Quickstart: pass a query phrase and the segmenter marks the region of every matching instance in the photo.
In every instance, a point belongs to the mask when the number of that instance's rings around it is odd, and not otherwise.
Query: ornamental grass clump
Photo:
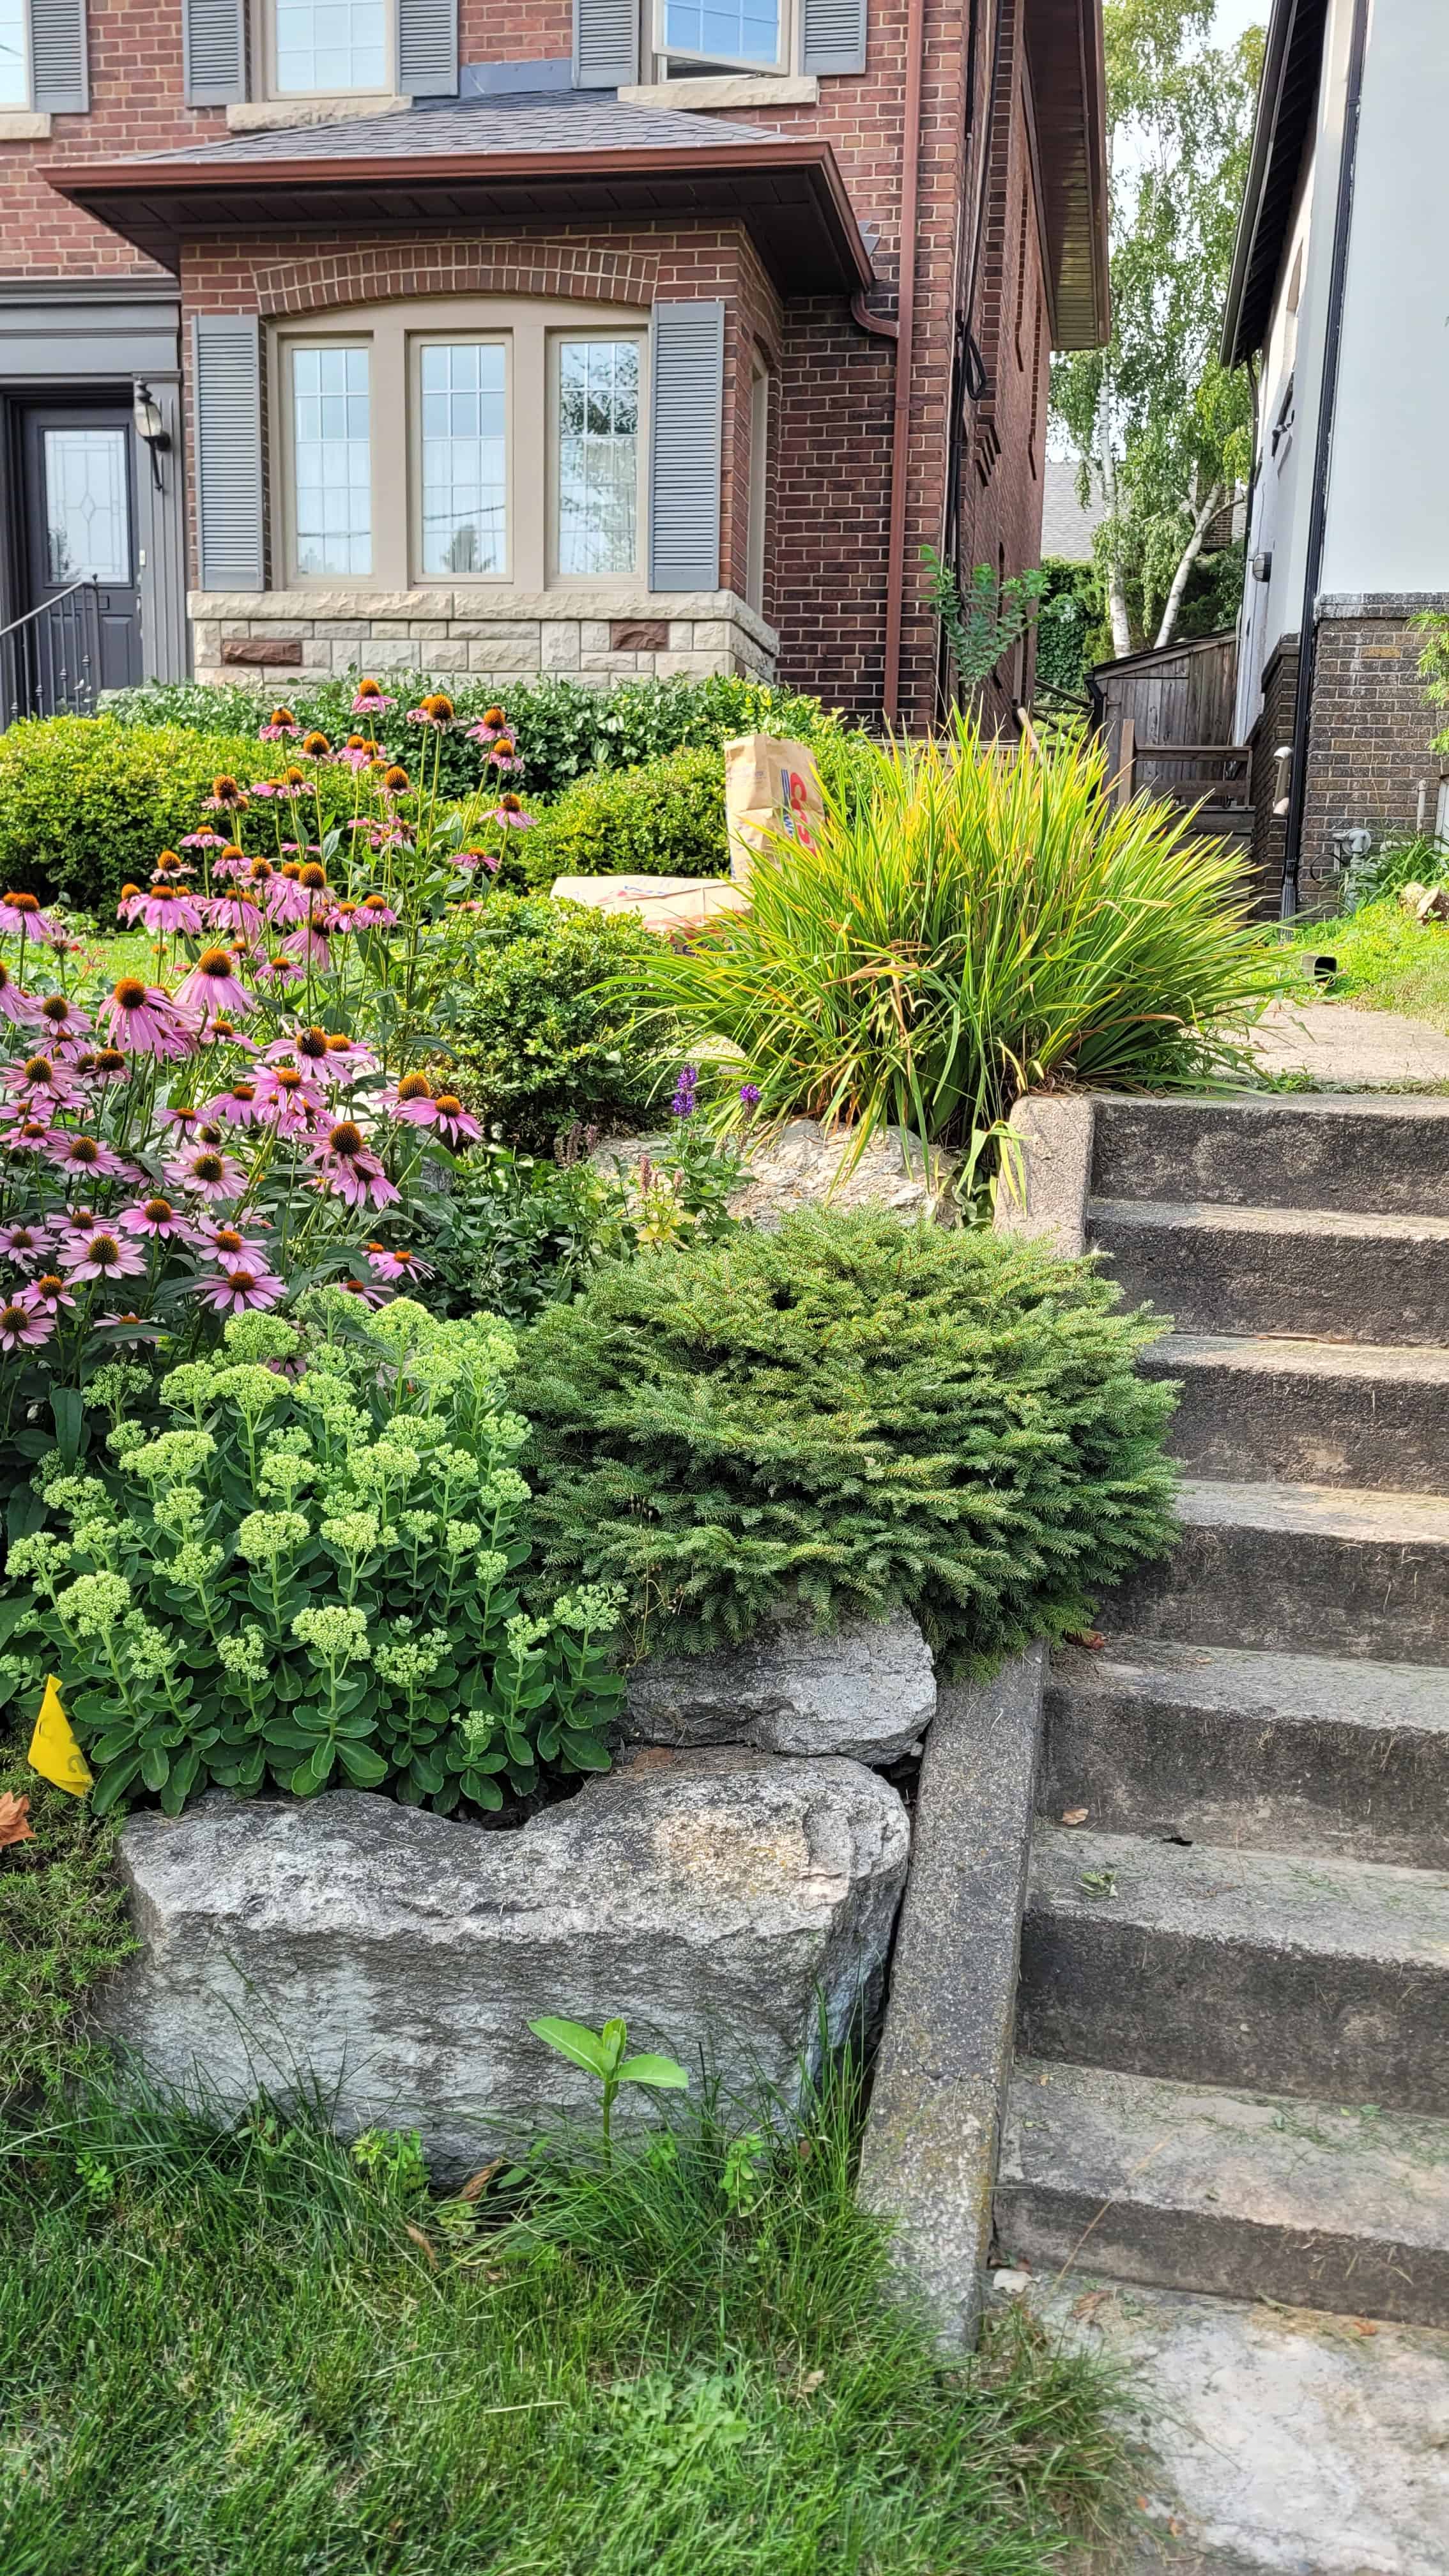
[[[988,745],[961,714],[944,739],[859,749],[848,799],[826,787],[825,823],[809,848],[784,840],[752,873],[750,910],[714,921],[683,954],[663,947],[643,968],[644,998],[678,1017],[687,1053],[728,1066],[725,1117],[742,1073],[761,1088],[761,1120],[799,1113],[855,1124],[861,1144],[879,1121],[899,1122],[936,1144],[965,1147],[997,1123],[1019,1092],[1046,1082],[1153,1088],[1201,1083],[1241,1065],[1243,1025],[1281,982],[1281,971],[1250,918],[1251,889],[1240,860],[1170,805],[1141,798],[1120,809],[1106,797],[1103,751],[1073,744],[1045,756]]]
[[[1091,1266],[983,1232],[903,1226],[884,1210],[848,1214],[796,1213],[773,1234],[746,1228],[717,1243],[604,1266],[572,1306],[548,1311],[523,1339],[518,1394],[534,1425],[523,1461],[535,1486],[534,1528],[549,1580],[623,1586],[632,1648],[709,1651],[745,1639],[773,1609],[800,1604],[825,1628],[847,1614],[912,1610],[947,1665],[982,1665],[1043,1635],[1054,1639],[1089,1624],[1093,1600],[1137,1563],[1170,1545],[1172,1474],[1161,1447],[1173,1391],[1138,1376],[1133,1363],[1163,1319],[1118,1309],[1115,1289]]]
[[[246,1795],[269,1785],[305,1797],[332,1785],[388,1790],[409,1804],[494,1810],[538,1792],[543,1776],[608,1769],[605,1739],[622,1691],[608,1654],[620,1596],[590,1585],[527,1612],[519,1600],[528,1487],[513,1463],[528,1427],[506,1404],[503,1379],[514,1352],[509,1331],[485,1316],[446,1322],[401,1296],[374,1315],[336,1287],[312,1291],[295,1326],[272,1314],[247,1313],[227,1323],[220,1348],[171,1371],[159,1388],[169,1427],[158,1431],[127,1412],[120,1384],[102,1472],[81,1472],[54,1456],[34,1476],[41,1523],[12,1543],[0,1702],[28,1708],[40,1675],[58,1673],[68,1716],[96,1777],[94,1811],[150,1793],[172,1815],[211,1782]]]

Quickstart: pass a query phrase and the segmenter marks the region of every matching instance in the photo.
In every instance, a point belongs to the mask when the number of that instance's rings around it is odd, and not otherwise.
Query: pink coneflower
[[[235,1024],[225,1015],[219,1015],[204,1028],[202,1035],[203,1043],[208,1046],[226,1046],[248,1055],[258,1054],[257,1042],[236,1028]]]
[[[255,1085],[258,1116],[284,1136],[309,1133],[323,1114],[323,1102],[309,1075],[294,1065],[263,1065],[258,1072]]]
[[[233,1011],[244,1018],[256,1008],[255,996],[237,978],[235,958],[230,950],[212,946],[203,951],[172,997],[178,1010],[200,1012],[203,1025],[219,1011]]]
[[[179,1012],[161,987],[148,987],[140,978],[122,977],[115,984],[111,1000],[104,1006],[101,1015],[114,1042],[128,1052],[163,1058],[182,1058],[195,1051],[196,1032],[194,1024]]]
[[[165,1167],[167,1176],[177,1187],[211,1202],[236,1198],[245,1190],[247,1179],[246,1171],[235,1158],[211,1145],[203,1144],[188,1151]]]
[[[97,1225],[93,1229],[72,1234],[63,1244],[61,1257],[65,1261],[67,1285],[78,1281],[141,1275],[145,1269],[145,1260],[139,1248],[125,1240],[120,1231],[105,1225]]]
[[[231,1313],[273,1306],[286,1294],[286,1285],[282,1279],[264,1269],[238,1266],[224,1271],[220,1279],[196,1282],[192,1291],[213,1311]]]
[[[47,1158],[60,1169],[73,1172],[90,1181],[124,1176],[130,1167],[110,1148],[92,1137],[55,1131],[47,1148]]]
[[[202,1216],[194,1229],[194,1239],[203,1256],[228,1267],[247,1262],[265,1271],[269,1266],[265,1245],[233,1224]],[[267,1220],[254,1218],[253,1223],[264,1226]]]
[[[266,985],[292,985],[305,982],[307,969],[297,958],[279,952],[275,957],[258,965],[255,971],[258,983]]]
[[[337,754],[337,758],[356,771],[380,757],[380,747],[376,741],[355,733],[350,735]]]
[[[203,1121],[202,1109],[189,1104],[173,1104],[164,1108],[161,1113],[162,1123],[178,1128],[183,1138],[191,1136]]]
[[[326,1067],[330,1042],[327,1031],[317,1026],[299,1026],[273,1040],[263,1052],[263,1063],[268,1066],[295,1062],[312,1080],[320,1077]]]
[[[84,1038],[91,1030],[92,1024],[86,1013],[63,993],[57,992],[45,996],[37,1005],[37,1035],[44,1046],[60,1057],[74,1058],[82,1049]]]
[[[221,774],[214,779],[211,795],[203,801],[203,810],[218,811],[236,811],[245,808],[248,802],[247,793],[231,774]]]
[[[12,1096],[18,1109],[31,1116],[39,1109],[51,1115],[59,1108],[74,1108],[83,1096],[74,1065],[58,1061],[46,1054],[38,1053],[7,1066],[3,1078],[5,1088]]]
[[[213,930],[229,932],[250,943],[260,939],[266,926],[261,906],[243,890],[235,889],[230,892],[211,897],[204,907],[208,923]]]
[[[213,849],[224,853],[230,846],[222,835],[207,828],[181,837],[180,849]]]
[[[432,1267],[422,1261],[416,1253],[407,1248],[390,1248],[375,1240],[366,1246],[366,1259],[375,1276],[390,1283],[402,1280],[425,1279],[434,1275]]]
[[[408,771],[400,763],[392,762],[383,771],[379,783],[382,791],[389,798],[401,797],[412,792],[412,784]]]
[[[0,1149],[12,1154],[35,1154],[43,1152],[49,1143],[53,1132],[47,1123],[40,1119],[26,1119],[14,1126],[0,1129]]]
[[[199,936],[204,928],[203,912],[195,896],[184,885],[163,879],[125,907],[133,927],[138,922],[155,938],[165,938],[180,932],[192,938]]]
[[[217,1094],[206,1106],[206,1116],[236,1126],[244,1127],[256,1124],[263,1114],[256,1083],[240,1078],[227,1091]]]
[[[504,793],[496,807],[491,809],[489,818],[506,828],[531,828],[534,818],[525,811],[518,796],[510,791]]]
[[[49,1241],[47,1235],[36,1227],[17,1223],[0,1229],[0,1255],[24,1269],[49,1259]]]
[[[425,1073],[415,1072],[404,1076],[380,1096],[377,1107],[410,1124],[427,1125],[435,1124],[437,1113],[432,1083]]]
[[[521,772],[524,764],[516,749],[516,744],[510,735],[504,734],[492,745],[487,754],[487,762],[499,775]]]
[[[127,1058],[118,1048],[102,1048],[76,1059],[78,1073],[82,1072],[96,1085],[105,1086],[130,1080],[130,1069]]]
[[[476,849],[466,849],[453,855],[449,864],[464,875],[472,875],[480,868],[491,874],[497,872],[500,862],[498,855]]]
[[[65,1281],[56,1272],[48,1271],[34,1278],[21,1292],[17,1302],[36,1312],[47,1312],[58,1317],[61,1307],[74,1308],[76,1301],[68,1292]]]
[[[456,1151],[463,1143],[477,1139],[482,1133],[481,1122],[465,1110],[459,1096],[447,1091],[441,1091],[434,1097],[435,1131],[450,1148]]]
[[[328,937],[345,936],[353,932],[359,925],[359,906],[355,901],[345,899],[333,906],[322,925]]]
[[[37,1008],[34,998],[25,992],[15,980],[9,968],[0,960],[0,1018],[16,1023],[27,1023],[34,1018]]]
[[[398,701],[385,695],[379,683],[373,678],[364,677],[359,682],[350,711],[352,716],[372,719],[384,712],[394,709]]]
[[[157,855],[152,874],[152,883],[158,883],[170,877],[186,878],[194,875],[194,868],[180,857],[178,852],[166,847]]]
[[[290,708],[284,705],[278,705],[273,708],[266,724],[260,729],[258,738],[263,741],[276,741],[294,738],[301,730],[295,717]]]
[[[39,899],[30,893],[11,891],[0,898],[0,936],[26,936],[43,940],[64,939],[65,933],[41,911]]]
[[[368,1149],[362,1130],[352,1121],[344,1120],[333,1125],[323,1140],[313,1149],[311,1159],[318,1168],[317,1186],[331,1191],[351,1206],[374,1205],[379,1207],[397,1200],[401,1193],[386,1176],[382,1163]]]
[[[388,1302],[385,1289],[371,1282],[361,1280],[353,1275],[334,1280],[331,1284],[369,1308],[378,1309]]]
[[[483,744],[491,744],[509,731],[505,710],[501,706],[495,705],[485,710],[483,717],[467,731],[467,738]]]
[[[0,1351],[10,1352],[23,1347],[38,1347],[52,1337],[55,1329],[55,1317],[47,1311],[35,1308],[17,1300],[0,1306]]]
[[[116,1226],[125,1232],[155,1239],[187,1241],[194,1239],[194,1230],[183,1212],[164,1196],[157,1195],[122,1211],[115,1220]]]
[[[407,723],[441,730],[451,728],[455,717],[454,703],[446,693],[436,692],[424,696],[417,706],[407,711],[405,719]]]
[[[377,929],[395,926],[398,916],[382,894],[372,893],[363,898],[358,908],[359,926],[371,929]]]
[[[320,925],[306,922],[291,931],[282,943],[282,954],[295,958],[307,969],[314,972],[326,972],[330,964],[330,949],[326,933]]]

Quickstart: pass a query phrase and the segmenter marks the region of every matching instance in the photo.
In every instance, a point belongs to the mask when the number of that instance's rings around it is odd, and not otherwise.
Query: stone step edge
[[[1145,1708],[1182,1709],[1246,1725],[1319,1726],[1328,1716],[1335,1725],[1361,1728],[1369,1738],[1387,1733],[1449,1734],[1449,1664],[1438,1666],[1196,1644],[1141,1637],[1125,1631],[1109,1633],[1101,1650],[1067,1646],[1052,1657],[1047,1674],[1047,1698],[1130,1698]],[[1336,1692],[1348,1695],[1346,1710],[1330,1706]]]
[[[1254,1377],[1275,1372],[1309,1381],[1318,1378],[1369,1387],[1385,1381],[1415,1387],[1449,1385],[1449,1345],[1402,1345],[1281,1335],[1192,1332],[1166,1333],[1142,1353],[1139,1365],[1151,1375],[1218,1372]]]
[[[1105,1227],[1127,1232],[1174,1232],[1199,1235],[1254,1234],[1264,1236],[1297,1236],[1319,1241],[1428,1243],[1449,1245],[1449,1217],[1217,1202],[1123,1199],[1093,1195],[1088,1199],[1086,1217],[1089,1234]]]

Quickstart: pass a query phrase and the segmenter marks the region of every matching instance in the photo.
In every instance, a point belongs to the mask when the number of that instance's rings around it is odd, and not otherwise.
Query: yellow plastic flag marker
[[[62,1707],[57,1677],[49,1676],[27,1755],[31,1767],[44,1778],[72,1795],[83,1797],[93,1784],[93,1777]]]

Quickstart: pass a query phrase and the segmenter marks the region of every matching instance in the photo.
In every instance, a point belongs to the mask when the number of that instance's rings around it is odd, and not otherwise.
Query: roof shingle
[[[457,154],[498,155],[628,149],[685,149],[780,140],[778,130],[693,114],[620,104],[612,92],[540,92],[469,101],[445,101],[316,125],[284,127],[228,137],[222,141],[144,157],[148,162],[235,166],[272,162],[369,160]]]

